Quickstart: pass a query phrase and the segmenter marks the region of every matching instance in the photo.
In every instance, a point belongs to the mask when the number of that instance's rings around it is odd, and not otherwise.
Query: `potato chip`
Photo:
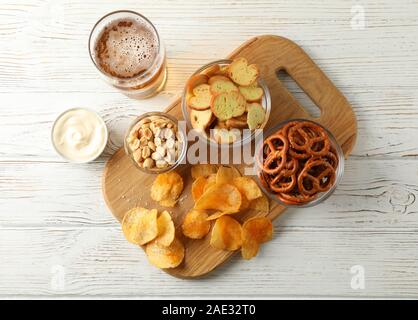
[[[127,240],[132,243],[139,245],[143,245],[147,243],[156,238],[158,234],[157,215],[157,210],[155,209],[149,210],[145,208],[139,208],[139,207],[130,210],[126,213],[122,221],[122,230]]]
[[[237,250],[241,247],[242,243],[242,230],[240,223],[234,219],[228,216],[223,216],[216,220],[216,221],[212,231],[210,243],[213,247],[218,249],[232,251]]]
[[[239,191],[235,186],[228,184],[220,184],[216,183],[216,184],[208,188],[195,204],[195,209],[202,210],[211,209],[220,211],[233,213],[239,211],[241,204],[241,195]]]
[[[168,198],[169,199],[164,199],[160,201],[159,202],[160,205],[164,207],[171,207],[169,208],[175,207],[175,206],[177,202],[177,200],[170,199]]]
[[[243,225],[243,231],[252,238],[256,240],[257,242],[262,243],[266,242],[272,239],[273,230],[273,226],[271,220],[265,217],[255,217],[246,221]]]
[[[191,190],[192,196],[194,201],[197,201],[204,192],[205,185],[207,184],[207,178],[203,176],[200,176],[193,182]]]
[[[147,245],[145,251],[147,256],[150,263],[158,267],[163,269],[168,268],[174,268],[178,266],[183,261],[184,257],[184,247],[182,243],[176,237],[170,246],[164,246],[154,241]]]
[[[250,209],[253,209],[258,212],[267,213],[269,212],[269,200],[266,195],[262,194],[263,195],[259,198],[250,201],[249,206]]]
[[[183,179],[179,174],[174,171],[169,171],[171,172],[159,174],[152,184],[151,189],[151,198],[156,201],[160,202],[160,205],[164,206],[173,207],[175,204],[183,189]]]
[[[232,214],[234,214],[230,212],[226,212],[218,211],[208,217],[207,220],[210,221],[215,220],[222,216]]]
[[[211,175],[207,177],[207,182],[205,186],[204,187],[203,192],[206,192],[207,189],[212,186],[216,184],[216,174],[211,174]]]
[[[184,218],[182,225],[183,234],[187,237],[194,239],[200,239],[206,236],[209,231],[210,231],[211,223],[207,220],[208,216],[205,211],[198,210],[192,210],[188,212]]]
[[[273,231],[272,223],[270,219],[263,217],[256,217],[248,220],[243,224],[242,229],[242,255],[244,259],[250,259],[257,255],[259,249],[259,245],[267,241],[271,240]]]
[[[235,177],[240,177],[241,175],[239,171],[234,167],[233,166],[229,167],[225,166],[220,166],[217,172],[216,179],[216,183],[220,184],[223,183],[232,183]]]
[[[164,246],[168,246],[174,241],[175,235],[175,228],[171,216],[168,211],[163,211],[160,215],[157,220],[158,230],[158,235],[154,241]]]
[[[243,176],[245,177],[235,177],[233,181],[234,181],[234,184],[245,197],[249,200],[253,200],[258,198],[262,196],[262,193],[259,187],[255,181],[249,177]]]
[[[241,193],[242,199],[240,210],[241,211],[243,211],[249,208],[250,205],[250,201],[248,200],[246,196]]]
[[[216,165],[208,164],[198,164],[191,167],[191,174],[193,179],[196,179],[201,176],[206,177],[213,173],[216,173],[218,168],[217,167]]]
[[[244,259],[249,260],[256,256],[259,250],[260,244],[256,241],[250,238],[244,238],[243,236],[242,243],[241,254]]]

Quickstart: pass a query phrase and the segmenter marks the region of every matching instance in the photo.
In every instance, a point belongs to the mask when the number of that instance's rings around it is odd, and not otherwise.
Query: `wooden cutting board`
[[[315,120],[320,123],[331,131],[341,146],[347,158],[355,143],[357,131],[356,124],[356,118],[350,105],[342,94],[302,49],[293,42],[285,38],[271,35],[265,35],[250,39],[240,47],[230,54],[228,58],[244,57],[251,63],[258,64],[262,76],[270,90],[272,103],[270,116],[266,129],[281,121],[292,118],[303,118]],[[136,206],[165,210],[150,198],[150,187],[156,176],[144,174],[134,167],[130,158],[120,148],[106,164],[103,176],[103,192],[106,203],[116,218],[121,221],[125,212]],[[183,217],[193,206],[193,200],[190,193],[191,187],[190,166],[186,164],[179,167],[178,172],[183,176],[185,187],[178,205],[170,211],[178,231],[178,235],[182,240],[186,249],[184,261],[178,268],[164,270],[173,276],[185,278],[196,277],[207,274],[229,258],[233,253],[212,248],[209,244],[210,235],[201,240],[193,240],[183,237],[179,228]],[[321,109],[321,116],[317,118],[312,118],[282,84],[276,75],[279,70],[285,70],[315,103]],[[179,119],[183,118],[181,110],[181,100],[179,99],[165,110]],[[286,209],[271,201],[269,217],[274,220]],[[250,216],[264,215],[256,212],[249,212],[239,218],[244,220]],[[306,208],[300,210],[310,210]]]

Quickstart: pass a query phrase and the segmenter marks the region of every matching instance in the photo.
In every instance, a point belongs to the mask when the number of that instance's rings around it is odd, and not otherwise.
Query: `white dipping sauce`
[[[85,109],[78,108],[76,109],[70,109],[59,116],[54,125],[52,132],[52,140],[57,152],[67,159],[74,162],[87,162],[95,159],[101,154],[107,142],[107,129],[103,120],[95,113]]]

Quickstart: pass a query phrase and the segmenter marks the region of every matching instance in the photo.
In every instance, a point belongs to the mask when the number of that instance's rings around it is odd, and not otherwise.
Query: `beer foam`
[[[100,68],[105,72],[113,76],[121,78],[130,78],[139,75],[150,67],[158,53],[158,41],[157,36],[154,30],[143,22],[132,19],[125,19],[121,20],[117,20],[106,26],[98,38],[95,49],[96,56],[96,60]]]

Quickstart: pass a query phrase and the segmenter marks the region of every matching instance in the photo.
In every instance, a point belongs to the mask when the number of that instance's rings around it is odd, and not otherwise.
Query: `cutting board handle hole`
[[[279,69],[276,73],[278,78],[286,88],[300,104],[307,112],[311,117],[315,118],[319,118],[321,115],[321,111],[319,108],[304,91],[284,69]]]

